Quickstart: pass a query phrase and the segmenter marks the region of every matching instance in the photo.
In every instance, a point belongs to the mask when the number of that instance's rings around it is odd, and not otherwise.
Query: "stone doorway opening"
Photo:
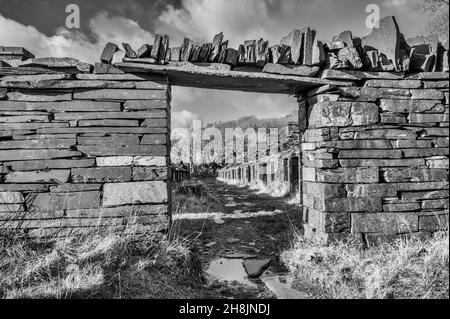
[[[261,292],[262,281],[252,279],[260,276],[263,270],[266,274],[286,272],[280,261],[280,253],[290,245],[294,227],[299,227],[301,219],[301,211],[298,203],[289,203],[293,192],[298,192],[298,188],[291,188],[300,177],[293,177],[292,157],[298,160],[299,149],[298,138],[298,105],[295,99],[285,94],[291,105],[290,111],[281,114],[280,118],[268,119],[261,118],[257,103],[253,106],[254,110],[250,116],[237,116],[220,127],[220,129],[241,127],[244,131],[249,127],[257,129],[263,127],[270,129],[277,128],[278,145],[275,153],[268,148],[252,162],[245,159],[243,163],[222,164],[206,178],[194,175],[180,184],[185,185],[199,185],[203,188],[202,197],[190,198],[178,193],[176,182],[172,186],[173,232],[185,238],[196,237],[196,245],[204,265],[207,277],[216,284],[226,286],[226,289],[240,289],[241,296],[253,296]],[[177,101],[177,89],[173,89],[172,100]],[[176,104],[172,103],[172,114],[179,111]],[[288,157],[286,174],[282,166]],[[229,96],[224,90],[219,95]],[[278,190],[276,194],[271,194],[272,189]],[[205,169],[210,168],[209,164],[204,164]],[[236,285],[228,282],[237,281]],[[261,94],[251,94],[257,96]]]

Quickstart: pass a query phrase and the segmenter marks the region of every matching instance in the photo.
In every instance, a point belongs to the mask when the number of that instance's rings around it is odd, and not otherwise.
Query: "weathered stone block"
[[[321,183],[305,182],[303,189],[304,193],[313,195],[319,197],[317,198],[322,198],[326,199],[331,198],[342,198],[346,196],[346,190],[344,184],[327,184]]]
[[[350,117],[350,112],[352,104],[351,102],[328,102],[312,105],[309,116],[309,123],[310,127],[314,128],[329,127],[342,127],[349,126],[353,123]]]
[[[421,166],[425,164],[425,159],[340,159],[339,162],[342,167],[402,167],[409,166],[407,167]]]
[[[443,198],[445,199],[440,199],[424,200],[422,203],[422,209],[426,210],[447,209],[449,208],[449,199],[447,198]]]
[[[386,140],[343,140],[341,141],[328,141],[315,143],[319,148],[326,147],[330,147],[340,149],[392,149],[392,141]]]
[[[449,221],[449,217],[448,214],[444,215],[437,214],[434,216],[420,216],[419,219],[419,230],[431,231],[444,230],[448,228]]]
[[[352,221],[352,233],[378,233],[387,234],[408,233],[418,231],[419,216],[415,213],[388,213],[366,214],[356,213],[351,215]]]
[[[448,122],[449,120],[449,114],[439,113],[441,114],[426,113],[428,114],[416,113],[411,113],[409,116],[409,122],[412,123],[416,124],[427,123],[435,123]]]
[[[449,158],[444,156],[436,156],[438,157],[433,157],[425,159],[426,163],[426,164],[429,168],[438,169],[449,169]]]
[[[5,220],[3,216],[3,213],[16,213],[21,212],[21,214],[24,210],[24,208],[22,204],[0,204],[0,211],[2,214],[0,215],[0,219],[3,220]],[[2,226],[4,226],[3,224]]]
[[[4,116],[0,117],[0,123],[15,123],[44,122],[49,122],[49,120],[48,115],[27,115],[19,116],[15,115],[17,116]],[[2,116],[6,114],[2,112]]]
[[[164,119],[167,118],[167,110],[156,110],[145,111],[127,112],[91,112],[75,113],[77,112],[59,113],[55,114],[55,120],[61,121],[76,120],[114,119],[141,119],[160,118]]]
[[[97,126],[102,127],[100,126],[117,127],[138,127],[140,123],[136,120],[80,120],[82,121],[78,121],[78,126],[81,127],[86,127]]]
[[[435,182],[444,181],[448,180],[448,171],[441,169],[416,169],[412,170],[409,168],[382,168],[381,171],[381,175],[384,181],[388,183],[403,182]]]
[[[96,191],[91,192],[66,193],[40,193],[35,196],[30,196],[26,199],[28,210],[31,212],[50,212],[64,210],[70,210],[83,209],[98,208],[100,203],[100,192]]]
[[[0,204],[19,204],[24,202],[24,199],[22,193],[18,192],[0,192]]]
[[[52,170],[50,171],[39,171],[17,172],[11,172],[5,176],[5,182],[8,183],[65,183],[69,180],[70,170]]]
[[[369,87],[380,88],[397,88],[416,89],[421,88],[422,84],[423,83],[419,80],[391,80],[385,79],[375,80],[374,79],[366,81],[365,86]]]
[[[449,82],[450,81],[424,81],[423,84],[425,89],[448,89],[450,85]]]
[[[352,124],[356,126],[362,126],[366,125],[375,124],[379,122],[379,116],[378,107],[375,103],[353,102],[351,109],[351,114]]]
[[[378,129],[373,129],[359,132],[355,132],[354,139],[383,139],[398,140],[402,139],[411,140],[409,139],[415,140],[417,137],[416,133],[413,131],[405,129],[406,130],[387,128],[383,129],[382,128]]]
[[[317,170],[317,181],[327,183],[376,183],[379,181],[378,172],[378,168],[338,168],[340,169],[322,170]]]
[[[338,130],[333,128],[322,128],[318,129],[308,129],[304,132],[304,136],[303,137],[304,141],[313,142],[323,141],[334,140],[338,139],[339,135],[338,134]]]
[[[386,212],[407,212],[419,210],[421,209],[420,203],[414,202],[409,202],[395,201],[395,202],[383,205],[383,211]]]
[[[141,144],[146,145],[164,145],[168,144],[168,135],[164,134],[153,134],[151,135],[144,135],[141,140]]]
[[[167,150],[167,146],[163,145],[154,145],[150,146],[138,145],[121,145],[103,146],[98,145],[94,146],[77,146],[77,149],[81,152],[89,156],[139,156],[166,156],[168,152]]]
[[[349,197],[364,198],[368,198],[397,197],[397,186],[392,184],[352,184],[346,185],[347,195]]]
[[[168,199],[168,191],[166,182],[158,181],[151,182],[139,182],[129,183],[107,184],[104,185],[103,206],[115,206],[137,204],[141,204],[166,203]]]
[[[101,186],[101,184],[61,184],[57,186],[51,186],[50,188],[50,192],[53,193],[68,193],[77,192],[92,191],[96,191],[100,190]]]
[[[69,149],[76,144],[76,139],[58,139],[53,139],[28,140],[3,141],[0,141],[0,149]]]
[[[134,156],[115,156],[113,157],[98,157],[95,159],[97,166],[104,167],[114,167],[127,166],[131,166],[133,163]]]
[[[79,145],[137,145],[140,143],[138,135],[113,135],[106,137],[102,136],[98,137],[85,137],[79,136],[77,139]]]
[[[97,166],[104,167],[133,166],[150,166],[165,167],[167,163],[166,157],[156,157],[158,156],[153,157],[139,156],[135,157],[131,156],[118,156],[114,157],[100,157],[96,158]]]
[[[377,159],[398,159],[402,158],[402,151],[398,150],[341,150],[339,153],[339,159],[352,159],[354,158],[359,159],[363,158],[370,159],[372,158]]]
[[[355,87],[340,87],[339,90],[343,96],[359,101],[374,102],[380,99],[392,99],[407,100],[411,98],[411,94],[409,89],[382,88],[359,87]]]
[[[73,182],[78,183],[92,183],[115,182],[124,182],[131,181],[131,167],[110,167],[112,168],[104,167],[99,168],[76,168],[71,170],[71,177]]]
[[[381,123],[386,124],[406,124],[407,122],[407,116],[404,114],[387,113],[383,113],[382,115],[381,113],[381,120],[380,118]]]
[[[406,192],[402,192],[401,195],[401,199],[403,200],[410,201],[414,201],[428,199],[439,199],[446,198],[450,197],[448,191],[441,190],[437,190],[433,191],[432,190],[428,191],[424,191]]]
[[[161,100],[129,100],[125,101],[124,105],[124,109],[127,110],[139,110],[160,109],[167,109],[170,107],[165,99]]]
[[[447,148],[424,148],[422,149],[403,149],[402,151],[405,158],[409,158],[426,157],[449,155],[449,149]]]
[[[337,233],[346,232],[350,231],[351,225],[350,214],[342,213],[325,213],[317,211],[313,209],[308,209],[308,225],[315,228],[318,231],[328,233]]]
[[[434,147],[440,148],[449,147],[449,138],[442,137],[440,138],[434,138],[432,141]]]
[[[449,129],[447,128],[426,127],[425,127],[423,127],[420,133],[420,136],[423,137],[448,137],[449,135]]]
[[[445,190],[449,188],[449,183],[450,182],[447,181],[443,182],[416,182],[400,183],[396,184],[399,191],[411,191],[432,190]]]
[[[148,181],[167,180],[168,178],[168,171],[166,167],[134,167],[133,169],[132,176],[132,180],[135,181]]]
[[[371,213],[376,212],[382,212],[382,205],[381,198],[368,198],[354,197],[352,198],[330,198],[325,200],[324,198],[316,198],[315,203],[315,209],[326,212],[344,213],[355,212],[367,212]]]
[[[399,29],[396,19],[392,15],[379,20],[380,26],[379,28],[373,28],[371,34],[362,38],[362,44],[366,50],[373,48],[375,48],[395,65],[393,65],[396,71],[403,71],[403,61],[406,57],[404,48],[406,43]]]
[[[431,141],[427,140],[396,140],[398,141],[394,141],[393,144],[394,148],[398,149],[407,148],[430,148],[433,146]]]
[[[411,99],[416,100],[414,99],[421,100],[443,100],[445,97],[443,92],[435,89],[412,89],[410,90],[411,94]]]
[[[143,127],[158,128],[165,127],[169,127],[170,125],[169,121],[166,119],[147,119],[140,125]]]
[[[415,112],[419,113],[430,112],[443,112],[444,108],[441,101],[437,100],[401,100],[385,99],[380,100],[380,108],[384,111],[396,113],[407,113],[407,114]]]
[[[103,112],[108,111],[112,112],[116,111],[120,111],[120,103],[114,102],[79,101],[59,102],[47,102],[43,103],[4,101],[0,101],[0,111],[31,111],[42,110],[50,112]]]
[[[97,218],[101,217],[104,218],[119,217],[142,216],[163,215],[167,214],[167,205],[135,205],[133,206],[125,206],[110,208],[103,207],[99,209],[89,209],[71,210],[67,211],[67,218]]]
[[[61,160],[32,160],[28,161],[8,162],[6,164],[12,167],[12,170],[17,171],[31,171],[38,170],[61,169],[74,168],[89,167],[94,166],[94,159],[89,159],[67,160],[63,159]]]
[[[101,90],[75,91],[74,95],[74,99],[89,100],[139,100],[161,100],[166,98],[166,90],[137,90],[115,89],[104,89]]]
[[[138,156],[134,158],[134,165],[137,166],[154,166],[163,167],[167,165],[167,158],[163,156]]]
[[[0,88],[0,100],[3,100],[7,98],[7,89],[5,88]]]
[[[47,102],[66,101],[70,101],[72,98],[72,93],[46,93],[28,92],[11,92],[7,93],[8,100],[12,101],[37,102]]]

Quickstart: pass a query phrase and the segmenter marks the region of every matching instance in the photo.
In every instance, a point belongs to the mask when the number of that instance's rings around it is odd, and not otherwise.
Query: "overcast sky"
[[[415,7],[420,0],[201,0],[89,0],[0,0],[0,45],[26,47],[37,56],[68,56],[92,63],[98,60],[104,45],[109,41],[118,43],[127,42],[136,48],[145,43],[152,43],[155,32],[169,34],[172,46],[179,46],[184,37],[206,42],[211,40],[214,35],[222,30],[232,46],[236,47],[246,39],[258,39],[262,37],[273,43],[277,43],[294,28],[313,27],[317,29],[319,37],[322,41],[327,41],[342,30],[350,30],[356,35],[362,36],[371,32],[365,27],[366,6],[371,3],[378,4],[381,10],[381,16],[396,15],[401,30],[407,38],[422,33],[428,18]],[[296,109],[295,99],[286,96],[255,94],[182,88],[174,88],[173,113],[175,127],[187,117],[200,118],[206,122],[235,119],[245,115],[255,115],[261,118],[284,115]],[[65,7],[71,3],[78,4],[81,11],[81,27],[78,31],[65,29]]]

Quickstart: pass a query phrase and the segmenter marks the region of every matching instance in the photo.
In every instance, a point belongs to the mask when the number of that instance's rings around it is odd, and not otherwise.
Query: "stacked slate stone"
[[[0,46],[0,67],[9,67],[18,65],[21,61],[25,61],[25,60],[34,58],[33,54],[27,50],[21,47],[8,47]]]
[[[435,72],[448,71],[448,41],[443,46],[439,41],[438,36],[418,37],[406,40],[400,31],[395,17],[386,17],[381,19],[379,28],[374,28],[371,34],[362,38],[354,37],[350,31],[344,31],[325,44],[318,40],[317,32],[309,27],[302,30],[296,29],[281,39],[280,44],[272,45],[263,39],[245,41],[237,49],[229,47],[229,41],[224,39],[223,33],[216,34],[211,43],[200,43],[188,38],[184,39],[180,47],[169,47],[169,36],[156,35],[153,44],[145,44],[136,52],[127,44],[123,44],[123,51],[116,44],[108,43],[102,56],[103,65],[95,66],[102,72],[114,72],[110,65],[119,62],[143,63],[158,65],[165,65],[182,68],[193,67],[208,67],[215,70],[224,71],[264,72],[274,74],[310,77],[316,76],[320,70],[345,70],[383,72]]]
[[[304,219],[306,236],[326,242],[335,239],[352,239],[368,244],[400,234],[420,236],[448,227],[449,191],[449,74],[442,72],[421,73],[414,75],[405,75],[379,72],[370,74],[361,72],[359,77],[354,79],[359,86],[334,88],[326,87],[317,89],[300,99],[300,104],[308,113],[308,127],[303,136]]]
[[[59,236],[105,228],[114,231],[126,230],[144,232],[157,232],[167,229],[169,224],[168,207],[168,171],[170,107],[168,103],[170,92],[166,76],[128,74],[107,65],[115,74],[91,74],[92,66],[73,59],[61,58],[35,58],[25,61],[19,68],[0,67],[0,229],[21,229],[30,237]],[[105,68],[104,64],[98,63],[95,68]]]

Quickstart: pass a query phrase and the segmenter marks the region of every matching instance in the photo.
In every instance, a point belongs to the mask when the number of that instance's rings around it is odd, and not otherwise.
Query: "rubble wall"
[[[449,186],[449,88],[448,73],[435,72],[410,75],[379,73],[365,74],[356,81],[353,87],[331,88],[325,86],[300,97],[300,106],[307,110],[307,128],[304,132],[302,145],[303,161],[303,191],[305,236],[324,242],[336,239],[350,239],[363,240],[368,244],[400,234],[424,235],[448,226]]]
[[[131,74],[104,74],[53,72],[47,69],[27,71],[28,75],[20,75],[20,69],[12,69],[12,74],[16,70],[19,75],[11,74],[0,77],[0,227],[4,230],[22,229],[31,237],[56,236],[102,228],[114,230],[132,229],[136,231],[157,232],[167,229],[169,224],[169,173],[170,88],[166,77]]]

